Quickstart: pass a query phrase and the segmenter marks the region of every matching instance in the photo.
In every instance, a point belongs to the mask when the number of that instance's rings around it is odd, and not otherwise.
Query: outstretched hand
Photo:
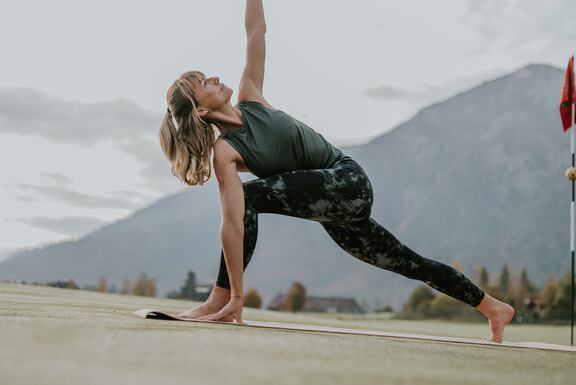
[[[201,317],[197,318],[198,320],[205,321],[219,321],[246,324],[246,323],[242,321],[243,299],[238,297],[232,297],[228,303],[219,311],[215,313]]]

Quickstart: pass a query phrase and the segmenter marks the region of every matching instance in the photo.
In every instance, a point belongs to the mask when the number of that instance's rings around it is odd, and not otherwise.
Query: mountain
[[[0,262],[3,260],[8,259],[12,255],[17,252],[20,248],[10,248],[2,247],[4,248],[0,248]]]
[[[365,144],[340,148],[360,163],[370,177],[375,194],[372,217],[409,247],[424,256],[450,264],[456,259],[460,261],[466,274],[474,280],[477,266],[484,265],[496,276],[505,262],[515,272],[526,266],[532,279],[542,286],[548,274],[560,275],[567,268],[569,260],[569,215],[570,183],[562,176],[571,159],[569,137],[563,133],[558,115],[558,104],[563,71],[547,65],[532,64],[423,109],[405,123]],[[216,277],[220,255],[219,233],[220,213],[217,187],[213,179],[201,188],[191,188],[163,198],[123,219],[103,227],[76,241],[62,242],[36,249],[22,250],[0,264],[0,279],[40,280],[74,278],[78,284],[94,284],[101,275],[119,287],[125,279],[134,279],[140,270],[156,278],[160,296],[181,286],[189,269],[195,272],[199,282],[213,282]],[[244,288],[257,287],[266,303],[296,280],[302,281],[310,295],[354,297],[370,307],[376,302],[398,308],[419,282],[373,267],[350,256],[334,243],[319,224],[312,221],[263,213],[259,218],[258,244],[244,279]]]
[[[546,65],[532,64],[503,77],[498,78],[424,109],[410,120],[363,146],[347,148],[347,152],[363,164],[379,193],[374,204],[377,218],[405,243],[423,254],[442,261],[460,260],[469,274],[481,263],[497,274],[504,262],[518,269],[526,266],[530,275],[542,286],[549,273],[558,276],[569,267],[569,204],[571,185],[564,177],[564,171],[570,164],[570,138],[562,130],[558,112],[559,95],[564,71]]]

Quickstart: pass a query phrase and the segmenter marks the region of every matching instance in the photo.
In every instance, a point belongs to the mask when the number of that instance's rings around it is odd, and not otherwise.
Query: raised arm
[[[265,40],[266,26],[263,7],[262,0],[247,0],[246,5],[245,22],[245,26],[247,37],[247,43],[246,62],[240,83],[238,95],[238,100],[254,100],[264,102],[262,92],[264,76],[265,62]]]

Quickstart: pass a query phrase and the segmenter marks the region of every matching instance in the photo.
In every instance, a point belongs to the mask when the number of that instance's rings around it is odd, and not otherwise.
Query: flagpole
[[[569,59],[565,74],[562,89],[559,108],[564,132],[571,130],[571,155],[572,165],[566,171],[565,177],[572,181],[572,189],[570,209],[570,238],[571,260],[571,282],[570,286],[571,294],[571,304],[570,308],[571,322],[571,345],[574,345],[574,288],[575,284],[574,280],[575,270],[575,236],[574,232],[575,210],[575,194],[576,172],[576,159],[574,147],[575,127],[574,129],[576,104],[576,91],[574,81],[575,76],[574,69],[574,54]]]
[[[571,227],[570,232],[571,242],[571,345],[574,345],[574,289],[575,257],[574,232],[575,189],[575,181],[576,180],[572,179],[572,190],[571,211],[571,215],[570,219]],[[571,147],[572,167],[575,168],[574,134],[574,129],[576,128],[572,127],[571,134]],[[574,111],[574,103],[571,104],[572,111]],[[570,116],[574,116],[573,114]]]

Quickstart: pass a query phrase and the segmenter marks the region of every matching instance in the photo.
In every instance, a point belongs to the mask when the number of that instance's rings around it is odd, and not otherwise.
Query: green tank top
[[[268,108],[259,102],[253,101],[242,101],[235,106],[243,112],[243,126],[229,133],[225,133],[220,136],[231,144],[240,154],[250,172],[260,178],[288,171],[299,170],[329,168],[343,158],[348,158],[342,151],[332,145],[310,127],[282,111]]]

